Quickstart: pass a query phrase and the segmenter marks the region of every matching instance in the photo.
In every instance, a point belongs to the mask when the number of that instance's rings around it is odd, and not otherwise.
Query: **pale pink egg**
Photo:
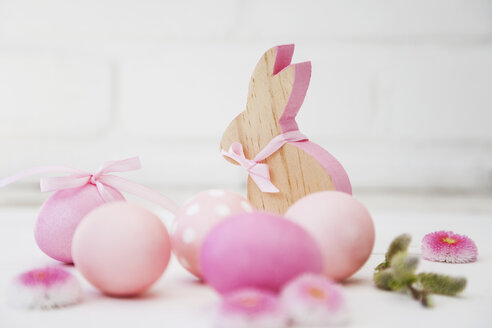
[[[310,233],[320,246],[323,257],[324,274],[328,277],[338,281],[348,278],[364,265],[371,253],[374,245],[375,236],[374,225],[369,213],[363,204],[348,194],[336,191],[325,191],[311,194],[299,200],[288,209],[285,215],[304,228]]]
[[[170,259],[171,247],[168,234],[164,225],[156,215],[142,207],[124,202],[113,202],[99,207],[87,215],[79,225],[75,232],[72,244],[72,253],[75,265],[85,278],[103,293],[114,296],[132,296],[140,294],[149,288],[162,274],[166,268]]]
[[[226,294],[242,288],[252,288],[268,290],[277,292],[288,282],[299,275],[306,272],[317,273],[322,273],[322,257],[319,247],[309,233],[293,222],[283,217],[264,212],[255,212],[238,214],[218,224],[207,236],[203,244],[200,254],[200,261],[205,282],[222,294]]]
[[[176,215],[171,227],[171,237],[173,252],[182,266],[192,274],[201,279],[202,277],[199,261],[199,251],[205,237],[213,227],[223,220],[232,215],[244,212],[251,212],[253,209],[247,199],[236,193],[228,191],[216,189],[212,189],[198,193],[181,208]]]
[[[73,235],[77,227],[84,217],[84,216],[97,207],[106,203],[103,199],[95,185],[87,184],[81,187],[61,190],[56,192],[50,197],[46,201],[39,212],[34,231],[35,239],[40,249],[46,254],[56,260],[68,263],[72,263],[71,247]],[[124,200],[123,194],[112,188],[106,185],[106,189],[115,200]]]

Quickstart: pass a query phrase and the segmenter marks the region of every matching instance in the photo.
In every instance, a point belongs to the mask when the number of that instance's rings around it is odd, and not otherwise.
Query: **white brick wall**
[[[156,0],[87,0],[83,1],[69,0],[7,0],[2,2],[3,31],[6,40],[15,41],[20,39],[34,42],[43,41],[65,42],[71,40],[78,42],[91,42],[101,40],[115,42],[120,42],[149,40],[151,42],[158,42],[164,39],[180,40],[184,38],[198,39],[204,37],[224,37],[233,26],[237,12],[237,1],[221,0],[209,0],[205,1],[193,0],[162,1]]]
[[[490,35],[492,27],[491,15],[492,5],[489,0],[372,0],[368,1],[360,0],[277,0],[271,1],[253,0],[245,1],[244,22],[240,29],[253,40],[258,37],[269,38],[305,38],[316,42],[320,39],[337,39],[341,41],[357,41],[364,38],[372,38],[377,40],[388,38],[398,41],[407,39],[427,39],[437,37],[453,39],[464,37],[476,38]]]
[[[0,135],[4,138],[17,138],[30,137],[35,135],[44,136],[75,136],[84,137],[102,132],[108,125],[112,114],[111,101],[111,84],[109,67],[105,61],[99,58],[88,58],[81,56],[71,56],[55,55],[33,52],[9,51],[1,51],[0,56]]]
[[[145,170],[127,175],[158,188],[200,188],[215,187],[236,188],[245,181],[243,172],[223,160],[218,153],[218,142],[228,122],[244,108],[250,74],[262,51],[277,44],[296,42],[295,61],[313,60],[313,72],[310,89],[298,120],[303,131],[334,154],[346,166],[356,191],[362,189],[466,191],[492,191],[492,0],[308,0],[244,1],[239,0],[137,1],[0,0],[0,177],[21,168],[45,164],[64,164],[90,169],[107,159],[115,159],[140,154]],[[32,188],[36,179],[28,179],[22,186]]]

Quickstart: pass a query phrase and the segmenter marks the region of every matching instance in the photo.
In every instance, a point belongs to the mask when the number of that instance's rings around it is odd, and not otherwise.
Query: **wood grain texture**
[[[293,45],[275,47],[269,50],[262,56],[255,69],[250,82],[246,110],[237,116],[231,123],[224,134],[221,143],[221,148],[227,150],[233,142],[239,142],[243,145],[246,158],[251,159],[259,152],[276,136],[288,131],[298,129],[294,118],[301,105],[308,87],[311,67],[309,62],[290,65],[293,52]],[[282,148],[265,160],[270,169],[271,182],[281,191],[277,193],[262,193],[252,179],[248,176],[248,198],[257,209],[282,214],[286,211],[289,206],[297,200],[311,193],[326,190],[335,190],[335,185],[326,167],[313,156],[319,150],[307,152],[301,148],[310,141],[286,143]]]

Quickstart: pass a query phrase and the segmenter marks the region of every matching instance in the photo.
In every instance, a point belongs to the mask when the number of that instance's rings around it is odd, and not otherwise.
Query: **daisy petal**
[[[310,326],[319,326],[336,324],[337,325],[346,323],[348,318],[348,314],[343,294],[341,285],[335,283],[324,276],[312,274],[304,274],[295,279],[285,286],[281,295],[282,303],[295,324]]]
[[[215,327],[220,328],[282,328],[287,326],[287,317],[284,312],[276,295],[270,292],[253,289],[242,289],[229,294],[224,297],[219,307],[215,324]]]

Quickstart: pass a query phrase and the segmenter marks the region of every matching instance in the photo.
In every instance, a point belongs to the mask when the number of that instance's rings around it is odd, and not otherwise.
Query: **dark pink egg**
[[[262,212],[239,214],[225,220],[216,226],[206,237],[200,252],[200,263],[204,280],[220,293],[225,294],[241,288],[258,288],[277,292],[290,280],[305,272],[322,273],[322,257],[319,247],[309,234],[302,228],[291,221],[279,216]]]

